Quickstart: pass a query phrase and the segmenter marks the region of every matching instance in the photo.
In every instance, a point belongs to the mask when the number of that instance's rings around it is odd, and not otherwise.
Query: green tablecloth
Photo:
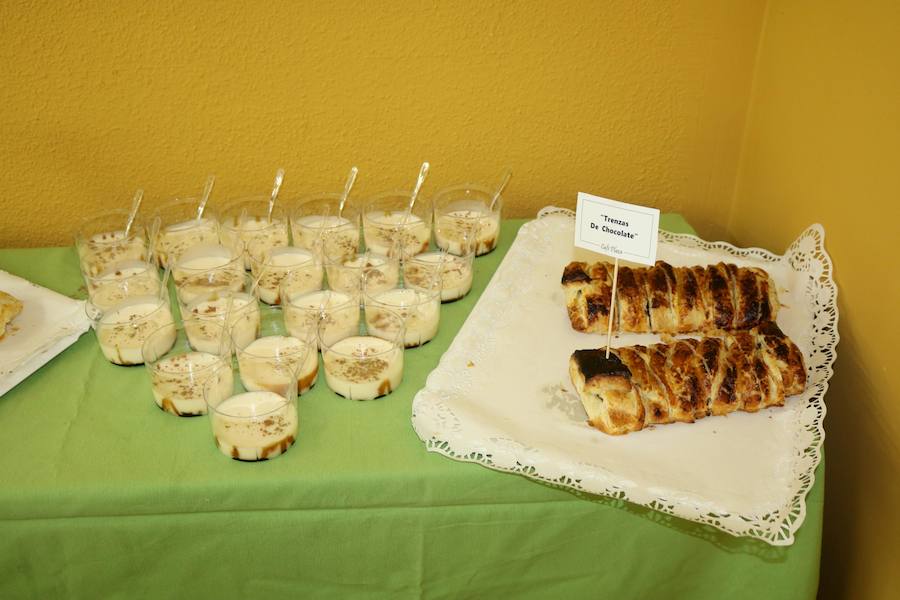
[[[428,345],[407,352],[404,384],[390,396],[374,402],[351,402],[332,394],[321,378],[314,391],[300,398],[301,429],[296,445],[277,460],[252,464],[227,460],[214,446],[207,418],[180,419],[161,412],[154,404],[144,367],[116,367],[103,360],[92,331],[0,399],[0,597],[237,597],[556,598],[565,597],[662,598],[814,598],[817,587],[823,504],[823,464],[807,501],[807,517],[791,548],[775,548],[618,501],[584,496],[426,452],[410,425],[411,400],[450,343],[510,245],[522,221],[506,221],[499,250],[477,260],[473,294],[443,308],[440,334]],[[0,267],[68,295],[78,295],[81,284],[74,249],[0,250]],[[691,230],[679,216],[666,215],[661,226],[674,231]]]

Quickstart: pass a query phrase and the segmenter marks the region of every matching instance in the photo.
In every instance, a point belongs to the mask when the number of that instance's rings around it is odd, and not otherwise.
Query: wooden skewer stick
[[[611,299],[611,304],[609,314],[609,319],[605,356],[608,360],[610,352],[610,346],[614,319],[615,315],[617,279],[619,267],[619,260],[616,256],[614,264],[614,269]]]

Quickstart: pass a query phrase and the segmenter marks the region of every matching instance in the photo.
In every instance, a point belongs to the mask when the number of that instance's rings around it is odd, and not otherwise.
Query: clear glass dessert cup
[[[297,337],[290,334],[278,309],[267,311],[263,317],[258,338],[248,341],[240,336],[232,336],[232,342],[237,359],[242,385],[250,391],[273,391],[280,393],[288,382],[285,373],[292,372],[297,394],[307,393],[315,384],[318,376],[318,355],[316,350],[314,333],[305,337]]]
[[[403,257],[410,256],[426,251],[430,242],[433,213],[426,201],[419,199],[411,212],[407,212],[411,192],[395,191],[379,194],[369,199],[364,206],[362,221],[366,249],[375,254]]]
[[[219,227],[217,215],[212,209],[206,207],[202,217],[198,219],[197,214],[200,198],[175,198],[160,205],[154,212],[154,221],[158,218],[158,228],[155,235],[155,252],[159,266],[177,262],[183,253],[196,246],[219,245]]]
[[[151,296],[158,295],[160,291],[160,277],[157,267],[149,262],[138,260],[126,260],[111,265],[104,271],[94,276],[85,275],[86,284],[89,300],[100,309],[105,310],[129,298],[139,296]]]
[[[360,312],[358,297],[332,290],[321,290],[294,294],[283,288],[282,295],[282,306],[285,329],[294,337],[305,339],[309,336],[317,340],[318,323],[325,322],[321,334],[329,345],[338,340],[355,334],[359,332]]]
[[[327,256],[336,259],[349,260],[358,253],[360,244],[360,211],[351,203],[347,203],[342,214],[338,217],[341,194],[335,193],[325,193],[302,197],[290,215],[291,231],[294,245],[303,248],[317,252],[323,258]]]
[[[88,301],[85,306],[87,315],[96,334],[102,353],[111,363],[126,366],[144,364],[144,344],[150,335],[160,329],[165,329],[168,337],[161,335],[155,336],[159,347],[168,349],[174,342],[176,333],[173,316],[170,307],[168,294],[131,297],[105,310]]]
[[[281,283],[290,275],[295,275],[290,280],[290,288],[294,290],[305,290],[310,291],[322,288],[324,277],[324,270],[320,258],[311,250],[294,247],[278,247],[264,253],[261,259],[250,257],[251,271],[257,286],[260,300],[271,305],[277,305],[281,303]]]
[[[454,255],[464,256],[472,249],[477,257],[490,252],[498,245],[503,198],[499,197],[492,210],[490,206],[493,198],[494,191],[480,184],[460,184],[445,188],[437,192],[432,200],[435,240],[436,246]]]
[[[235,291],[224,289],[205,293],[194,298],[190,303],[181,305],[181,313],[185,323],[185,331],[192,347],[200,351],[216,353],[220,343],[220,327],[224,326],[231,337],[245,343],[249,343],[259,335],[261,324],[261,313],[257,296],[254,291]],[[247,276],[247,285],[249,288],[249,276]]]
[[[367,290],[365,294],[364,307],[366,329],[375,335],[389,336],[391,331],[384,328],[392,326],[394,316],[399,316],[403,319],[405,332],[404,343],[406,348],[413,348],[424,344],[434,338],[439,330],[441,302],[441,288],[439,283],[433,287],[420,289],[414,288],[396,288],[372,293]]]
[[[445,252],[431,252],[419,254],[404,261],[402,269],[404,287],[425,290],[431,290],[436,285],[440,286],[441,294],[441,302],[445,303],[457,300],[468,294],[472,287],[474,268],[474,251],[462,256],[458,256]]]
[[[326,321],[320,321],[317,328],[319,345],[321,349],[326,381],[329,388],[337,394],[351,400],[372,400],[389,394],[400,386],[403,377],[404,359],[404,321],[399,315],[385,313],[379,330],[337,337]]]
[[[299,421],[297,398],[296,372],[283,365],[277,365],[278,374],[286,383],[277,390],[250,391],[244,387],[240,377],[235,374],[231,362],[215,369],[206,380],[203,389],[215,445],[222,454],[235,460],[247,462],[256,462],[275,458],[287,452],[294,443],[298,435]],[[231,386],[225,385],[230,380]]]
[[[123,261],[147,261],[149,256],[148,242],[144,222],[138,214],[134,220],[127,236],[124,231],[131,211],[124,209],[112,209],[83,221],[76,235],[76,245],[82,273],[86,276],[95,276],[107,270],[110,266]]]
[[[243,248],[245,252],[245,269],[250,269],[250,252],[257,259],[261,259],[265,252],[278,247],[289,246],[289,229],[288,220],[283,208],[276,204],[269,219],[268,214],[269,196],[260,196],[235,200],[226,205],[220,215],[220,237],[222,245],[231,248]]]
[[[368,251],[356,255],[348,260],[337,259],[337,260],[328,259],[325,265],[329,288],[355,297],[360,300],[365,283],[369,285],[371,289],[389,289],[394,287],[398,284],[400,277],[400,263],[398,257],[372,253]]]
[[[196,319],[189,319],[175,326],[175,340],[170,346],[171,327],[164,327],[152,332],[144,343],[143,354],[149,376],[153,397],[158,407],[165,412],[181,417],[188,417],[206,414],[207,407],[204,395],[204,385],[217,368],[231,365],[231,352],[230,341],[221,323],[209,322],[198,323]],[[197,326],[214,328],[213,336],[218,334],[220,342],[217,348],[198,349],[192,345],[186,332],[188,328]],[[219,379],[209,393],[220,399],[232,390],[231,369],[220,371],[229,375]]]
[[[239,291],[245,288],[246,280],[243,255],[228,247],[219,245],[198,245],[184,252],[172,268],[172,275],[179,303],[183,305],[189,304],[196,298],[217,290]]]

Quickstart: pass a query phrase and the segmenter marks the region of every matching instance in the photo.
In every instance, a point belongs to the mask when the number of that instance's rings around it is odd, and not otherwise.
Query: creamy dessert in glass
[[[282,317],[271,312],[263,318],[259,337],[246,343],[243,339],[232,337],[233,344],[243,386],[250,391],[277,391],[287,384],[285,372],[293,372],[298,394],[306,393],[315,384],[318,373],[318,355],[316,351],[314,333],[304,338],[292,336],[286,329]]]
[[[181,312],[185,322],[185,331],[193,348],[206,352],[216,353],[220,345],[221,335],[221,328],[228,314],[225,327],[230,338],[245,344],[256,338],[260,330],[261,316],[258,301],[254,293],[221,290],[210,292],[196,298],[188,305],[182,305]]]
[[[292,247],[278,247],[264,253],[262,258],[258,260],[251,255],[251,272],[256,283],[260,300],[271,305],[281,304],[280,290],[282,281],[290,274],[297,273],[290,281],[296,289],[309,291],[322,288],[324,276],[324,270],[320,260],[313,251],[302,248]]]
[[[222,245],[231,248],[245,248],[245,269],[250,269],[250,252],[257,260],[262,259],[264,253],[275,248],[289,245],[288,220],[284,210],[277,203],[270,218],[267,216],[269,197],[261,196],[232,201],[222,211],[220,219],[220,237]]]
[[[404,362],[404,324],[401,316],[385,314],[379,334],[353,335],[342,338],[333,338],[327,324],[323,320],[318,327],[318,338],[322,353],[326,381],[330,389],[343,397],[354,400],[370,400],[384,396],[397,389],[402,382]]]
[[[315,262],[289,272],[280,281],[278,294],[282,300],[282,306],[286,298],[299,296],[322,289],[324,281],[324,269],[320,262],[316,261]]]
[[[205,327],[217,327],[219,336],[223,342],[214,352],[198,350],[191,345],[186,333],[191,319],[175,326],[176,337],[173,345],[166,350],[158,338],[170,339],[171,331],[167,326],[150,334],[144,344],[143,353],[150,380],[153,397],[158,407],[165,412],[178,416],[187,417],[206,414],[207,407],[204,395],[204,386],[212,375],[218,373],[215,381],[210,382],[209,396],[220,401],[231,394],[233,383],[231,369],[218,369],[223,366],[230,366],[231,350],[228,338],[220,324],[207,321],[201,324]]]
[[[417,347],[431,340],[437,333],[439,327],[441,303],[439,286],[431,289],[399,288],[365,294],[365,319],[367,330],[373,335],[388,338],[392,330],[386,328],[393,327],[393,317],[398,315],[403,319],[405,332],[404,343],[407,348]]]
[[[382,193],[371,198],[365,203],[362,217],[364,237],[366,249],[373,253],[384,255],[410,256],[427,251],[431,235],[432,211],[425,201],[420,199],[416,204],[411,213],[407,212],[411,192],[398,191]]]
[[[148,261],[149,252],[144,223],[140,216],[136,216],[128,235],[125,235],[125,228],[131,211],[123,209],[112,209],[84,221],[76,234],[76,244],[81,270],[85,277],[98,275],[108,270],[111,266],[124,261]]]
[[[219,245],[219,226],[216,214],[208,207],[204,208],[203,216],[198,220],[197,214],[200,198],[177,198],[160,205],[154,212],[154,219],[159,219],[159,227],[156,233],[155,250],[159,266],[177,262],[183,253],[196,246]]]
[[[473,273],[474,253],[470,252],[464,256],[457,256],[443,252],[429,252],[414,256],[404,262],[403,269],[404,287],[411,288],[429,290],[435,285],[440,285],[442,302],[451,302],[463,297],[471,290],[473,279]]]
[[[316,251],[322,257],[330,257],[335,260],[349,260],[357,255],[360,243],[360,212],[352,203],[347,203],[342,214],[338,216],[341,193],[311,195],[300,199],[295,209],[291,212],[290,223],[294,246]]]
[[[306,340],[309,335],[315,338],[320,320],[324,325],[321,334],[329,345],[340,339],[357,334],[359,330],[360,313],[358,297],[331,290],[320,290],[301,294],[292,294],[282,291],[282,305],[285,328],[291,336]]]
[[[393,288],[398,284],[400,276],[399,261],[397,257],[375,254],[368,252],[357,255],[349,260],[328,260],[325,265],[329,288],[359,298],[365,283],[369,284],[371,291],[376,291]]]
[[[224,455],[240,461],[254,462],[274,458],[286,452],[294,443],[298,434],[299,418],[296,397],[295,373],[287,369],[279,375],[288,381],[279,391],[248,391],[240,383],[240,378],[233,375],[231,364],[217,368],[204,385],[204,394],[208,409],[213,436],[216,446]],[[232,377],[233,387],[223,398],[215,381]]]
[[[440,248],[454,255],[465,256],[471,249],[475,251],[476,256],[480,256],[493,250],[498,244],[503,197],[499,197],[492,210],[490,206],[494,192],[488,188],[477,184],[460,184],[440,190],[433,199],[435,243]]]
[[[243,255],[230,248],[219,245],[200,245],[192,248],[182,254],[172,268],[172,277],[179,302],[183,305],[190,304],[198,297],[217,290],[239,291],[245,288],[246,278],[243,263]]]
[[[164,333],[155,337],[156,348],[157,352],[164,352],[174,344],[176,334],[173,316],[170,309],[168,294],[161,298],[159,295],[131,297],[105,310],[88,301],[86,305],[86,310],[97,337],[102,352],[109,362],[119,365],[137,365],[144,363],[143,350],[144,344],[152,332],[163,329]]]
[[[102,272],[95,276],[84,275],[87,285],[88,296],[92,303],[101,309],[105,310],[131,297],[140,296],[154,296],[159,294],[160,288],[160,277],[157,267],[149,262],[137,260],[127,260],[112,265]]]

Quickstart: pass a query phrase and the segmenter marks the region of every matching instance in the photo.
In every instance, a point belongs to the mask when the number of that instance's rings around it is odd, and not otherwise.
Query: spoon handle
[[[207,178],[198,208],[197,213],[197,220],[199,221],[202,217],[211,194],[215,181],[215,175],[211,174]]]
[[[144,192],[143,189],[138,189],[134,195],[131,209],[124,232],[124,238],[127,239],[141,204]]]
[[[511,179],[512,173],[511,169],[507,169],[501,182],[494,195],[490,204],[489,209],[492,212],[503,191],[506,187]]]
[[[343,193],[341,197],[338,212],[338,218],[341,218],[350,192],[355,182],[358,172],[358,168],[354,165],[351,169],[347,179]]]
[[[267,220],[271,222],[272,213],[284,178],[284,168],[279,168],[276,173],[273,187],[268,207],[267,216]]]

